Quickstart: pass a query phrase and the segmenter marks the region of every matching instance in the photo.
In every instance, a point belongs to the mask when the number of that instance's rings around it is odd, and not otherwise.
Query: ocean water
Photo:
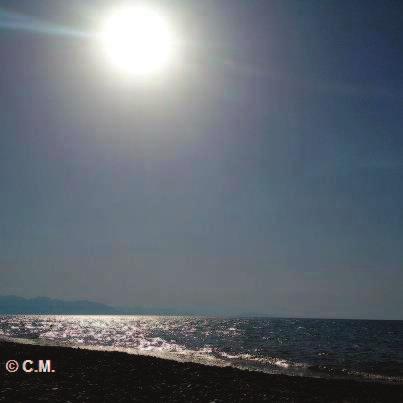
[[[65,345],[103,350],[115,350],[178,360],[202,363],[210,365],[229,366],[272,373],[280,373],[297,376],[352,378],[385,382],[403,383],[403,321],[327,320],[312,319],[224,318],[146,316],[18,316],[0,316],[0,337],[38,344]]]

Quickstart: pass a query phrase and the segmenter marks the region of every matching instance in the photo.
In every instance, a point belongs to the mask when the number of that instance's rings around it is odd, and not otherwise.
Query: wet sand
[[[293,402],[403,402],[403,385],[393,385],[355,381],[315,379],[266,374],[229,368],[212,367],[190,363],[182,363],[143,356],[135,356],[123,353],[90,351],[86,350],[54,347],[46,347],[0,342],[0,401],[9,402],[29,402],[33,401],[66,402],[127,402],[131,401],[148,402],[226,402],[248,401],[255,402],[265,401],[280,402],[284,401]],[[13,358],[21,364],[25,360],[51,360],[55,373],[23,373],[21,370],[15,373],[8,373],[5,369],[5,362]]]

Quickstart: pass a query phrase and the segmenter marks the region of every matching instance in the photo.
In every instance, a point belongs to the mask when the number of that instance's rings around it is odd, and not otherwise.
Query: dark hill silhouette
[[[104,304],[88,301],[66,301],[42,297],[28,299],[15,296],[0,296],[0,314],[75,314],[79,315],[104,314],[117,314],[123,313],[116,308]]]
[[[0,315],[10,314],[43,315],[51,314],[70,315],[196,315],[210,313],[202,310],[173,308],[169,307],[164,308],[158,307],[145,307],[141,306],[131,307],[115,307],[91,301],[84,300],[78,301],[69,301],[47,298],[48,297],[25,298],[14,296],[0,296]]]

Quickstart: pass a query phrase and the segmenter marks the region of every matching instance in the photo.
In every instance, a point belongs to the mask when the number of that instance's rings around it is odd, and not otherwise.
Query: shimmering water
[[[135,354],[144,354],[185,361],[201,362],[211,365],[227,365],[273,373],[284,373],[292,375],[331,377],[349,377],[403,383],[403,321],[316,320],[312,319],[227,318],[126,316],[0,316],[0,336],[29,340],[33,343],[48,344],[62,344],[99,349],[119,350]]]

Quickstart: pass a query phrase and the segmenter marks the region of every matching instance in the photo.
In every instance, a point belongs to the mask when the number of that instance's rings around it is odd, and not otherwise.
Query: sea
[[[275,374],[329,378],[345,378],[403,384],[403,321],[259,318],[239,318],[164,316],[43,316],[7,315],[0,317],[0,339],[43,345],[67,346],[98,350],[116,351],[219,366],[230,366],[246,370],[252,370]]]

